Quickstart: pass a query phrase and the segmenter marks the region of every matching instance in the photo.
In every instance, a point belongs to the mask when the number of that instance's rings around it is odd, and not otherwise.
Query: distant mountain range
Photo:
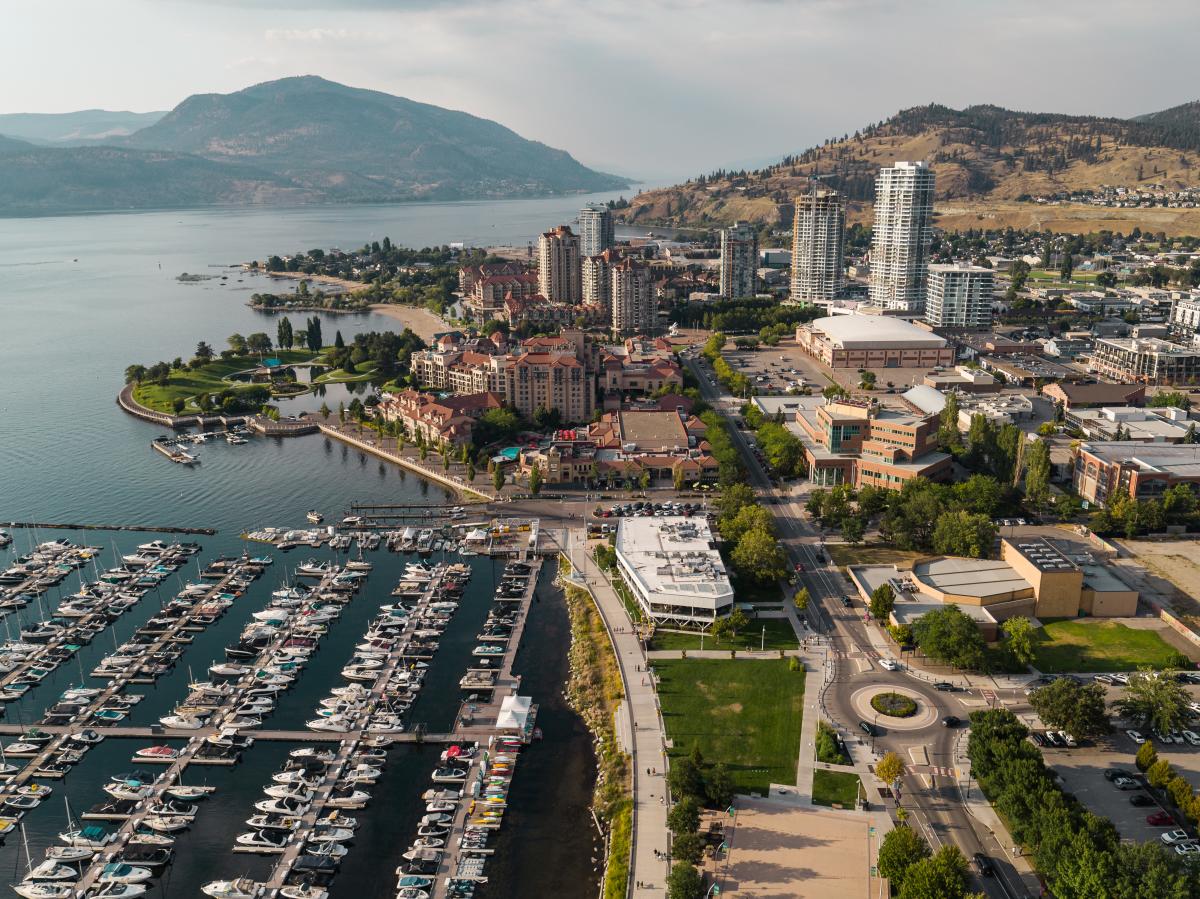
[[[941,221],[951,227],[1045,226],[1059,210],[1017,200],[1109,185],[1165,184],[1172,187],[1200,185],[1200,101],[1129,119],[1020,112],[986,104],[957,110],[935,104],[903,110],[895,116],[757,170],[719,171],[674,186],[640,193],[622,215],[629,223],[711,227],[740,219],[789,227],[795,195],[808,189],[812,175],[848,196],[851,220],[869,219],[877,169],[898,160],[926,160],[934,168]],[[1144,210],[1115,211],[1080,210],[1077,229],[1122,228],[1125,221],[1148,218]],[[1077,226],[1065,221],[1058,230],[1075,230]],[[1197,212],[1185,209],[1180,218]]]
[[[629,185],[626,179],[588,169],[566,152],[524,138],[494,121],[374,91],[352,88],[310,75],[263,83],[231,94],[207,94],[190,96],[169,113],[110,113],[99,110],[61,115],[0,115],[0,216],[222,205],[330,202],[376,202],[500,198],[620,189]]]

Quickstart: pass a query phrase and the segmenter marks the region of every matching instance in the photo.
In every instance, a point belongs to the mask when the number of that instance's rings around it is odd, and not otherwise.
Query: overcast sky
[[[314,74],[492,118],[526,136],[567,150],[588,165],[648,180],[763,162],[886,117],[900,108],[935,101],[958,107],[987,102],[1020,109],[1127,116],[1171,106],[1200,96],[1195,35],[1200,32],[1200,2],[1178,0],[610,0],[105,0],[7,0],[0,35],[0,112],[57,112],[88,108],[167,110],[193,92],[226,92],[287,75]]]

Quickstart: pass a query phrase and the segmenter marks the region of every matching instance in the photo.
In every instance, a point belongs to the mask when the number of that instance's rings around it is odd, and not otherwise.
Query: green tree
[[[246,351],[246,340],[244,336],[238,333],[234,333],[227,338],[227,342],[231,350],[238,355],[244,355]]]
[[[704,780],[699,765],[689,757],[682,757],[672,762],[667,779],[668,788],[673,799],[678,802],[687,797],[694,797],[698,798],[704,796]]]
[[[535,496],[539,495],[542,485],[543,478],[540,467],[535,464],[531,469],[529,479],[529,488],[531,493]]]
[[[1147,782],[1152,786],[1158,788],[1163,788],[1174,775],[1174,771],[1168,760],[1164,759],[1158,759],[1146,770],[1145,774]]]
[[[704,893],[703,881],[697,869],[690,863],[683,861],[677,861],[673,865],[667,879],[667,899],[703,899]]]
[[[280,320],[277,325],[277,344],[280,349],[290,349],[294,344],[294,335],[292,325],[288,317],[284,316]]]
[[[997,528],[986,514],[968,512],[964,510],[956,510],[940,516],[934,529],[932,543],[934,551],[943,554],[982,558],[986,556],[994,544]]]
[[[673,805],[668,813],[667,820],[668,827],[673,834],[692,833],[698,830],[700,818],[700,805],[695,795],[687,795]]]
[[[1049,728],[1066,730],[1074,736],[1082,738],[1098,737],[1112,730],[1106,706],[1106,694],[1102,685],[1095,683],[1081,684],[1069,678],[1061,678],[1030,693],[1030,704]]]
[[[982,668],[984,656],[984,640],[972,618],[951,603],[920,616],[912,625],[914,640],[925,655],[934,660],[960,668],[975,670]]]
[[[894,893],[902,888],[907,871],[915,864],[931,856],[930,846],[918,833],[907,826],[901,825],[890,830],[884,837],[879,847],[877,859],[880,876],[888,879]]]
[[[735,606],[731,613],[725,619],[732,634],[735,638],[737,634],[748,626],[749,620],[744,611],[740,608]]]
[[[846,542],[852,545],[856,545],[862,542],[865,534],[866,525],[861,515],[848,515],[842,518],[841,527],[841,535]]]
[[[732,777],[725,762],[718,762],[709,773],[705,780],[705,792],[710,808],[725,809],[729,807],[733,800],[734,792],[734,785]]]
[[[793,603],[796,609],[800,611],[805,611],[808,607],[811,597],[807,587],[800,587],[793,596]]]
[[[1139,726],[1152,728],[1160,732],[1183,729],[1186,725],[1191,700],[1189,695],[1175,678],[1172,672],[1158,672],[1144,669],[1130,676],[1123,697],[1117,701],[1116,706],[1122,716],[1134,722]]]
[[[497,493],[501,490],[505,482],[505,476],[502,467],[496,466],[493,472],[493,487]]]
[[[755,527],[744,534],[730,554],[730,560],[741,576],[756,583],[765,584],[784,579],[788,575],[787,558],[772,533],[760,527]]]
[[[939,416],[939,427],[937,437],[939,447],[948,452],[956,453],[962,449],[962,441],[958,423],[960,410],[957,392],[951,391],[947,394],[945,404]]]
[[[966,859],[955,845],[946,844],[932,857],[918,860],[907,868],[899,894],[899,899],[962,899],[968,886],[968,872]]]
[[[702,837],[697,832],[686,832],[674,836],[671,841],[671,853],[673,858],[686,863],[694,865],[700,861],[703,854],[704,842]]]
[[[887,622],[895,604],[895,593],[890,584],[884,583],[873,590],[869,602],[869,610],[873,618],[878,621]]]
[[[1002,627],[1005,637],[1005,643],[1010,653],[1017,662],[1024,666],[1031,664],[1035,656],[1034,647],[1034,635],[1036,630],[1029,618],[1022,616],[1015,616],[1004,621]]]
[[[210,362],[214,356],[214,352],[211,346],[206,341],[199,341],[196,347],[195,353],[195,357],[203,362]]]
[[[647,490],[650,484],[650,474],[648,470],[642,470],[637,479],[639,487],[643,492]]]
[[[1156,762],[1158,758],[1156,749],[1150,740],[1147,740],[1140,745],[1135,758],[1135,763],[1139,770],[1144,772],[1152,765]]]
[[[900,757],[893,751],[889,751],[876,763],[875,772],[880,780],[887,784],[891,784],[904,773],[904,764]]]
[[[1071,280],[1073,273],[1073,260],[1071,252],[1068,247],[1068,251],[1064,253],[1060,269],[1060,280],[1065,282]]]
[[[186,406],[186,402],[183,397],[175,397],[172,402],[172,407],[176,415],[181,414]]]
[[[1027,444],[1025,451],[1025,496],[1035,510],[1041,508],[1045,503],[1049,494],[1050,462],[1049,443],[1043,439],[1038,439]]]
[[[323,402],[319,408],[318,412],[323,418],[328,419],[331,414],[331,410],[327,404]]]
[[[473,462],[468,462],[466,469],[466,477],[469,483],[473,483],[477,473]]]

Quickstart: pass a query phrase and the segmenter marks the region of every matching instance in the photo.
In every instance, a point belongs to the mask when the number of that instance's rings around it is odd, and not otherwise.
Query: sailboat
[[[69,805],[69,798],[63,797],[66,808],[68,830],[60,833],[59,838],[69,846],[89,849],[100,850],[113,841],[115,835],[98,826],[79,827],[72,818]]]

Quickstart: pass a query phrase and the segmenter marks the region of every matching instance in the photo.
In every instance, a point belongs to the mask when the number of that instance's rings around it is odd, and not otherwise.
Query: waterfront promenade
[[[578,582],[590,592],[612,639],[625,689],[626,700],[618,713],[627,720],[617,723],[617,730],[629,735],[633,795],[632,838],[632,857],[628,895],[642,899],[659,899],[666,896],[666,882],[669,871],[666,784],[668,766],[664,728],[653,683],[646,671],[647,660],[639,639],[616,592],[593,560],[579,531],[571,530],[567,532],[568,551]]]

